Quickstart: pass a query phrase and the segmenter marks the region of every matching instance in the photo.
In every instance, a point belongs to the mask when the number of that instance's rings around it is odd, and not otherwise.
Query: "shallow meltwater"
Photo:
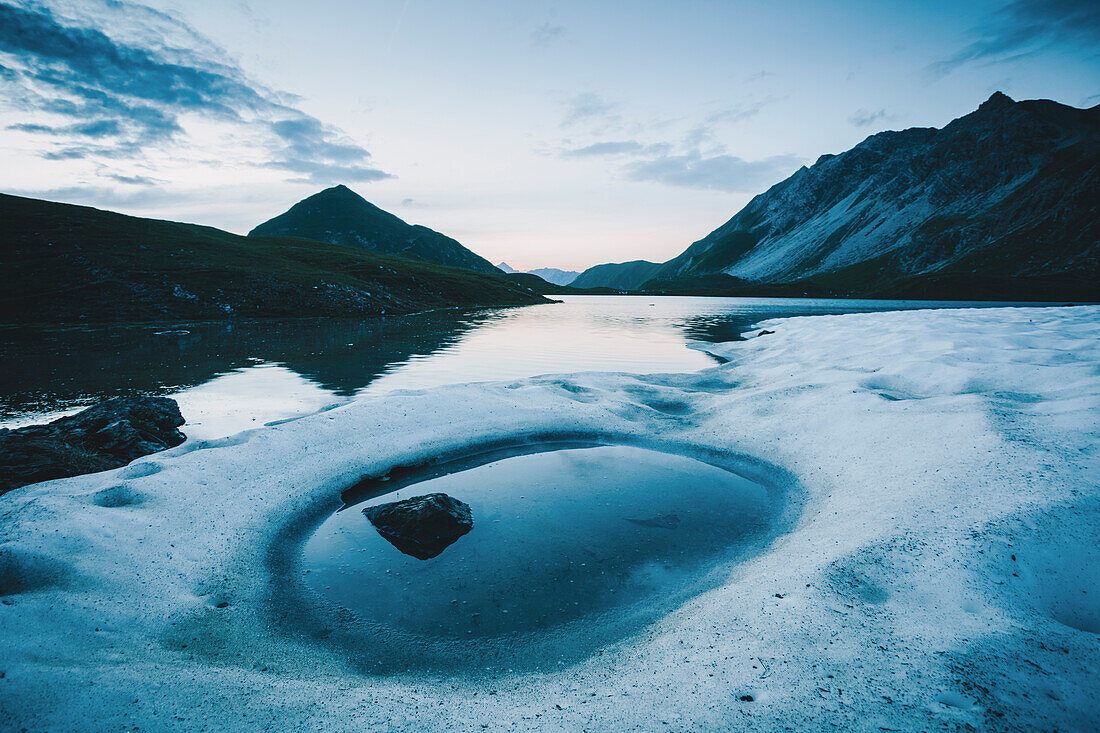
[[[319,636],[343,645],[360,665],[375,671],[472,668],[493,670],[553,668],[597,653],[721,581],[732,569],[732,562],[760,548],[776,523],[775,497],[765,486],[724,468],[687,457],[634,447],[605,445],[510,456],[476,466],[460,465],[451,473],[406,477],[385,494],[378,483],[365,500],[348,504],[323,521],[303,546],[300,567],[305,586],[319,598],[319,612],[332,620]]]

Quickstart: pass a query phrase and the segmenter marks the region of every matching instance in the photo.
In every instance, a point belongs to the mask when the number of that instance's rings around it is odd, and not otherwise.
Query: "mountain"
[[[370,203],[345,186],[339,185],[320,192],[297,203],[286,212],[255,227],[248,236],[291,236],[356,247],[372,251],[397,255],[488,274],[499,274],[499,270],[486,260],[475,254],[453,239],[426,227],[410,224]]]
[[[495,266],[503,272],[507,274],[530,274],[535,275],[549,283],[560,286],[570,285],[572,282],[580,273],[573,271],[566,271],[555,268],[541,268],[522,272],[513,268],[504,261]]]
[[[636,290],[653,277],[661,265],[643,260],[630,261],[632,262],[600,264],[589,268],[579,275],[569,285],[578,288],[611,288],[617,290]]]
[[[998,92],[975,111],[940,128],[918,128],[875,134],[845,153],[824,156],[752,200],[728,222],[658,269],[646,289],[673,291],[699,286],[730,291],[785,287],[791,292],[867,296],[1019,299],[1100,299],[1100,105],[1083,110],[1044,100],[1016,102]]]
[[[545,280],[534,273],[518,272],[502,275],[505,279],[519,287],[541,295],[594,294],[616,294],[616,291],[607,288],[587,289],[576,288],[568,285],[558,285]]]
[[[548,302],[542,297],[499,276],[485,275],[346,246],[293,238],[240,236],[209,227],[133,217],[91,208],[0,194],[0,323],[114,323],[195,319],[208,320],[261,317],[397,314],[457,306],[513,305]]]
[[[553,284],[562,286],[569,285],[578,277],[580,273],[573,271],[566,271],[555,268],[539,268],[527,271],[529,274],[533,274]]]

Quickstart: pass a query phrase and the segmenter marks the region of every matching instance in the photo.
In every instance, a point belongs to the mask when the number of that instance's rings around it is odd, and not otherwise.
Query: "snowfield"
[[[0,496],[0,728],[32,730],[369,730],[764,730],[1097,729],[1100,725],[1100,465],[1100,307],[915,311],[783,319],[761,324],[776,333],[704,348],[730,360],[720,367],[681,375],[577,374],[393,393],[224,439],[190,442],[111,472],[38,484]],[[310,524],[337,506],[339,493],[361,476],[398,464],[487,444],[550,437],[599,437],[682,453],[716,451],[748,457],[790,483],[790,528],[753,559],[728,569],[728,580],[631,637],[572,667],[526,674],[364,676],[306,618],[296,619],[278,603],[294,570],[276,561]]]

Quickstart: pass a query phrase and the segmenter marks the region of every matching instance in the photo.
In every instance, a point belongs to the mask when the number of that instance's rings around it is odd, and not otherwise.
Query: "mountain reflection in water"
[[[164,324],[118,327],[0,328],[0,427],[15,427],[56,418],[104,397],[136,392],[171,395],[177,399],[188,422],[183,431],[191,438],[210,438],[309,413],[358,396],[464,382],[514,379],[541,374],[598,371],[648,373],[693,371],[718,363],[700,351],[685,348],[690,341],[731,341],[763,319],[775,317],[971,305],[976,304],[897,301],[625,296],[561,296],[564,303],[466,312],[446,311],[410,316],[367,319],[293,319],[281,321]]]

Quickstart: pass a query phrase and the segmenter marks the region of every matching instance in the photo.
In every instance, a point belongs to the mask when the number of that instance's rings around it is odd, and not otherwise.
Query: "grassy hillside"
[[[0,323],[126,322],[254,317],[376,315],[414,312],[435,308],[546,303],[542,296],[497,276],[481,274],[340,245],[283,237],[242,237],[209,227],[127,216],[90,208],[0,194]]]

